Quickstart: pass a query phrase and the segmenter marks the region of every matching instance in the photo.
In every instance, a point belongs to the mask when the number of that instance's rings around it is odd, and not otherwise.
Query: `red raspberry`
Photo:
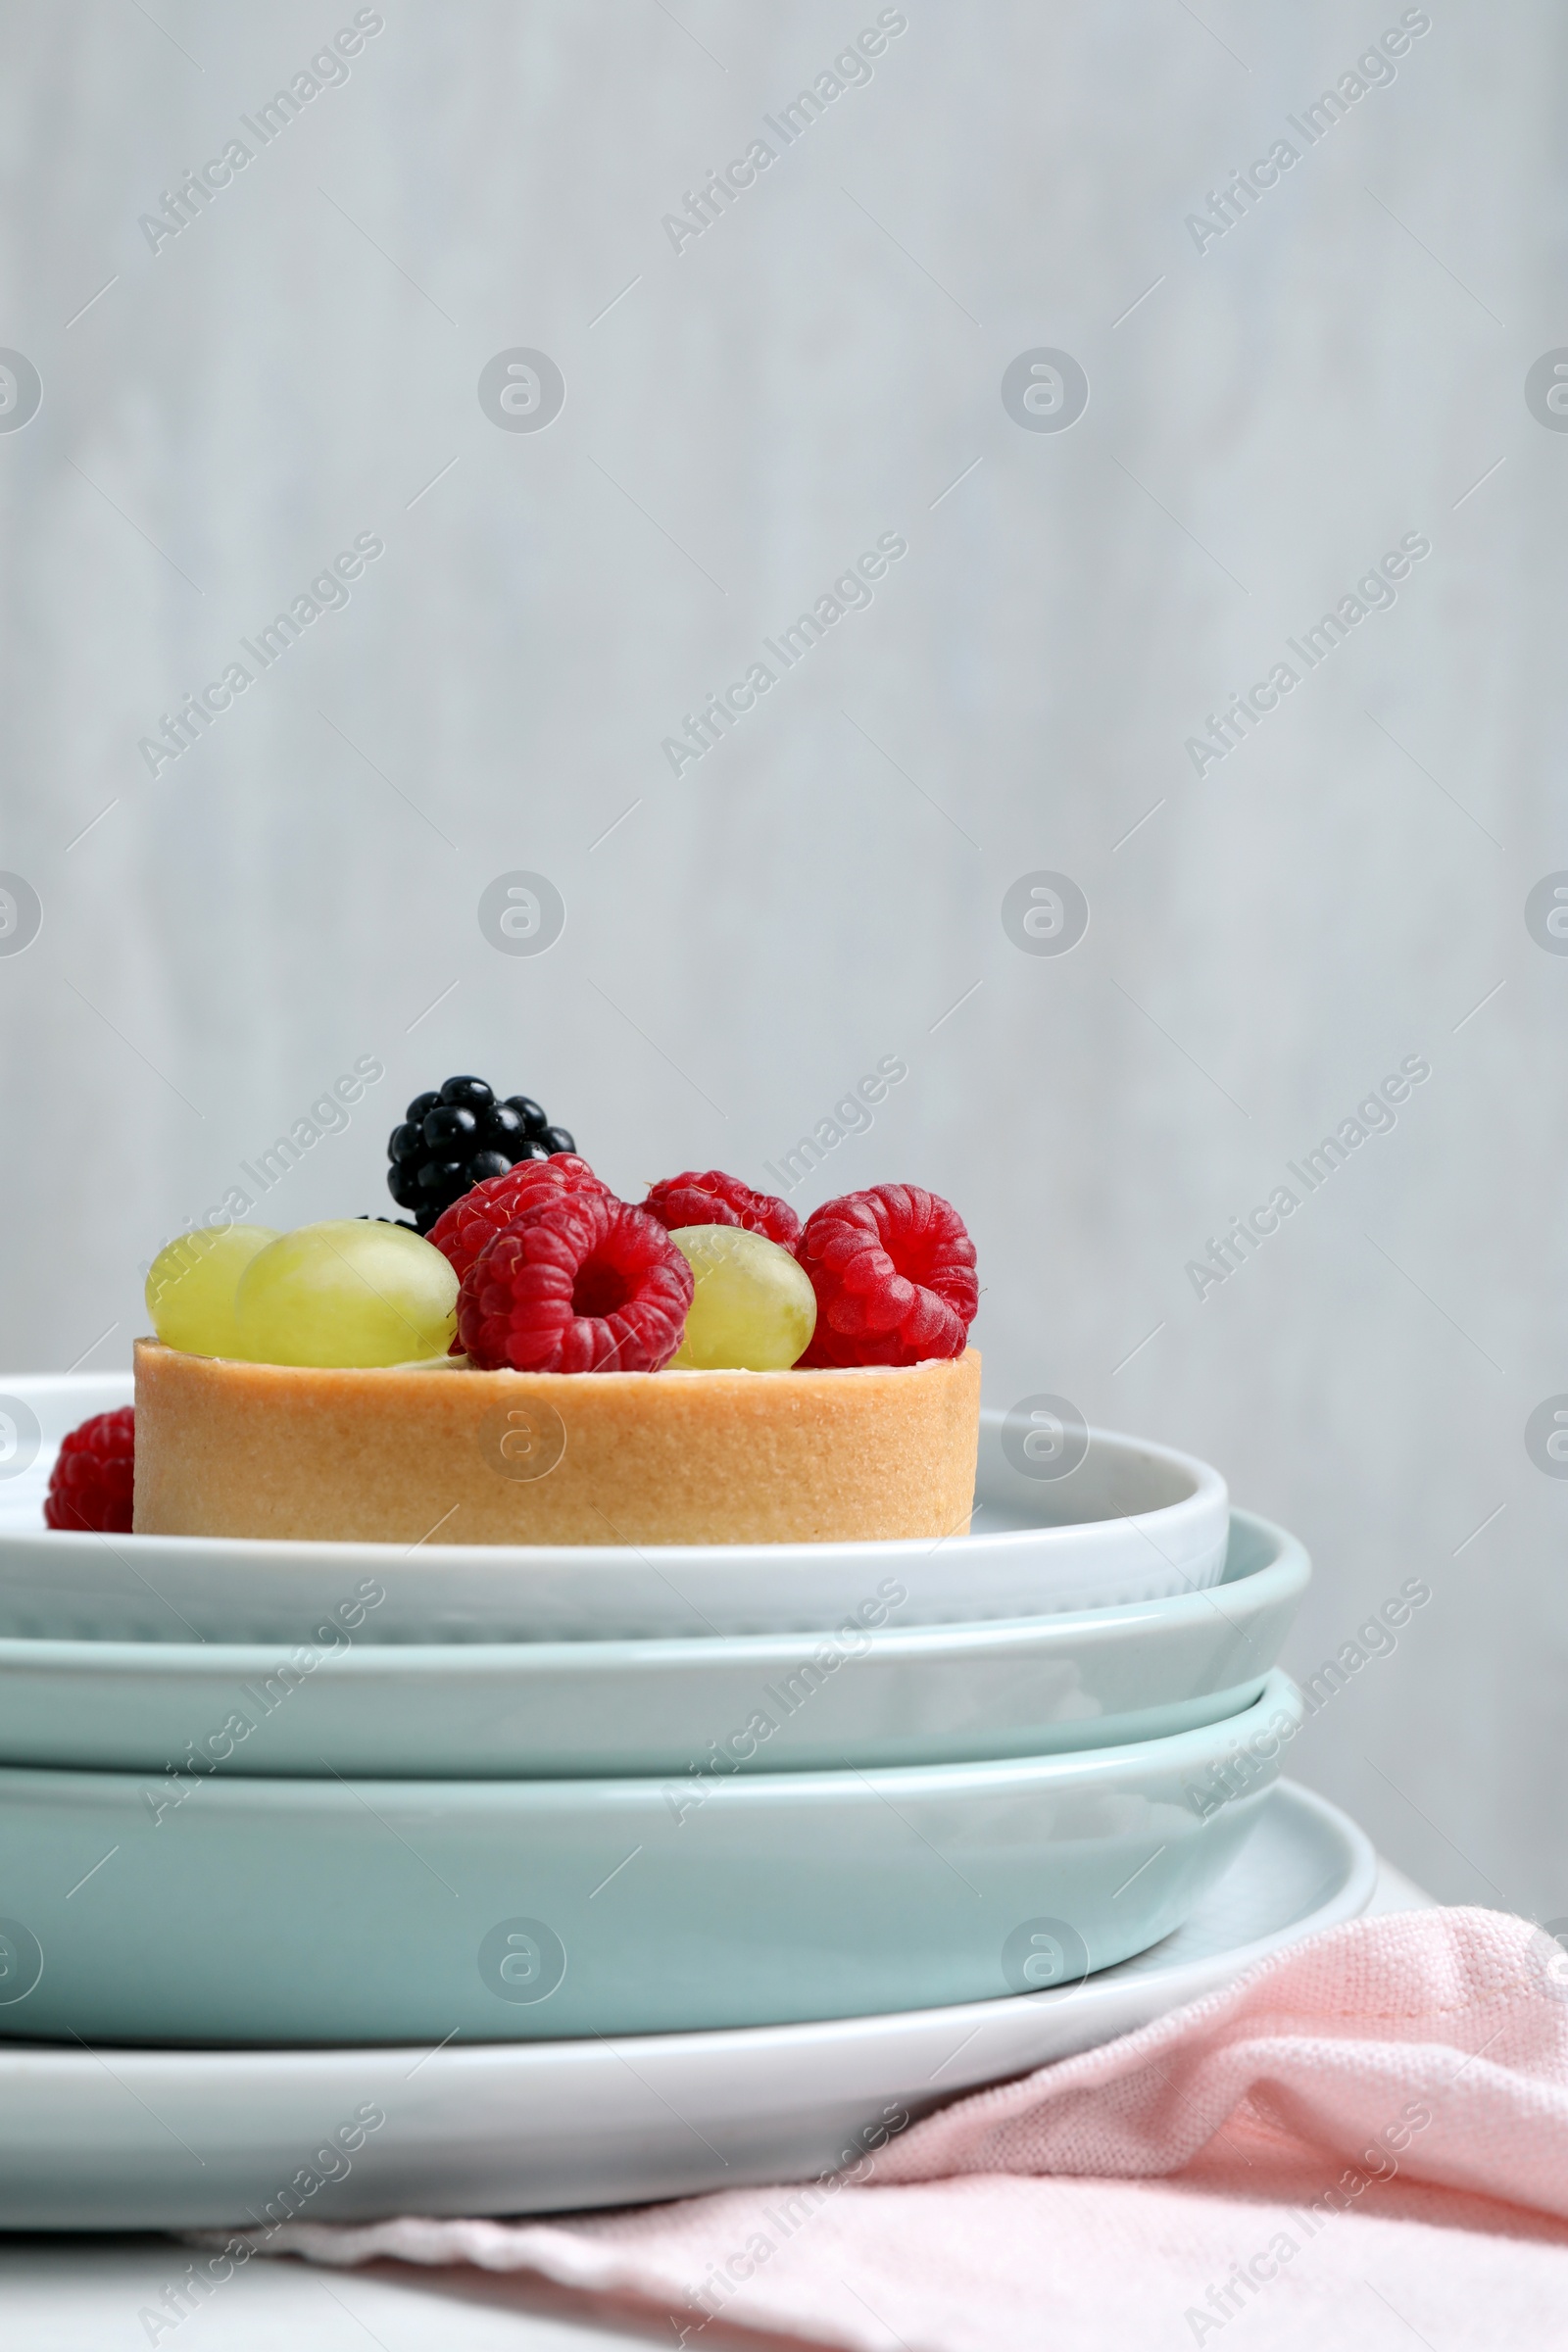
[[[44,1509],[45,1522],[51,1528],[76,1532],[130,1533],[132,1528],[134,1446],[134,1408],[127,1406],[88,1418],[64,1439],[51,1475]]]
[[[891,1184],[853,1194],[822,1204],[808,1220],[795,1252],[816,1291],[818,1316],[811,1343],[799,1362],[803,1368],[843,1367],[869,1363],[902,1365],[961,1355],[978,1303],[975,1250],[959,1216],[943,1198],[916,1188]]]
[[[753,1190],[738,1179],[712,1169],[703,1174],[691,1170],[652,1186],[641,1207],[668,1230],[697,1225],[739,1226],[755,1232],[792,1250],[802,1228],[798,1215],[783,1200]]]
[[[608,1190],[583,1158],[571,1153],[559,1153],[542,1160],[525,1160],[499,1175],[481,1181],[446,1208],[431,1229],[427,1239],[448,1257],[461,1281],[487,1244],[508,1227],[540,1187],[608,1194]]]
[[[560,1185],[538,1188],[519,1215],[485,1247],[463,1279],[458,1307],[460,1344],[478,1368],[552,1372],[657,1371],[676,1352],[695,1289],[689,1262],[654,1219],[604,1192],[571,1191]]]

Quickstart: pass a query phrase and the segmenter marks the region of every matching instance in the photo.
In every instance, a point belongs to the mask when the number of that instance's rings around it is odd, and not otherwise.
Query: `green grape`
[[[240,1353],[246,1360],[316,1367],[383,1366],[445,1355],[455,1335],[458,1278],[447,1258],[426,1240],[405,1228],[365,1220],[336,1220],[310,1225],[280,1237],[252,1260],[239,1285],[236,1306]]]
[[[223,1229],[196,1229],[178,1237],[160,1251],[149,1269],[145,1289],[146,1304],[159,1340],[171,1348],[203,1355],[236,1357],[241,1353],[235,1317],[235,1295],[240,1278],[253,1257],[278,1238],[274,1229],[239,1224]]]
[[[671,1361],[672,1368],[781,1370],[791,1368],[809,1344],[816,1319],[815,1296],[808,1277],[788,1250],[760,1234],[742,1228],[712,1225],[676,1228],[669,1237],[691,1263],[696,1285],[680,1347]]]

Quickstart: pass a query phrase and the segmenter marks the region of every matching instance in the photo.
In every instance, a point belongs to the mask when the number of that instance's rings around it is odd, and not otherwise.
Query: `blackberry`
[[[445,1208],[481,1181],[504,1173],[518,1162],[576,1151],[569,1131],[550,1123],[544,1108],[525,1095],[500,1100],[483,1080],[467,1074],[447,1079],[438,1091],[417,1094],[389,1140],[388,1187],[396,1205],[409,1211],[419,1233],[427,1234]]]

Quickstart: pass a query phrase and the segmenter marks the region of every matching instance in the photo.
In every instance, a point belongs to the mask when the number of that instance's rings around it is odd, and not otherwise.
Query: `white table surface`
[[[384,2352],[597,2352],[600,2348],[673,2342],[668,2320],[625,2313],[519,2276],[497,2277],[465,2267],[442,2272],[390,2263],[341,2273],[284,2258],[251,2263],[178,2326],[178,2352],[361,2352],[377,2343]],[[179,2274],[186,2252],[163,2236],[0,2236],[0,2340],[8,2352],[144,2352],[149,2338],[137,2315]],[[1386,1861],[1369,1913],[1426,1907],[1433,1899]],[[712,2322],[704,2331],[705,2352],[728,2352],[765,2340]]]

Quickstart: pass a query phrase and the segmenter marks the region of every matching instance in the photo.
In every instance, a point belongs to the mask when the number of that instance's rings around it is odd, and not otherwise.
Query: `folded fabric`
[[[675,2343],[701,2345],[713,2322],[876,2352],[1080,2352],[1219,2343],[1254,2352],[1568,2345],[1568,1985],[1557,1946],[1520,1918],[1470,1909],[1401,1913],[1350,1923],[1271,1958],[1232,1986],[1098,2049],[966,2097],[907,2128],[845,2175],[620,2212],[514,2223],[405,2218],[368,2227],[292,2224],[248,2239],[258,2247],[341,2265],[379,2259],[536,2272],[569,2286],[632,2298],[669,2314]]]

